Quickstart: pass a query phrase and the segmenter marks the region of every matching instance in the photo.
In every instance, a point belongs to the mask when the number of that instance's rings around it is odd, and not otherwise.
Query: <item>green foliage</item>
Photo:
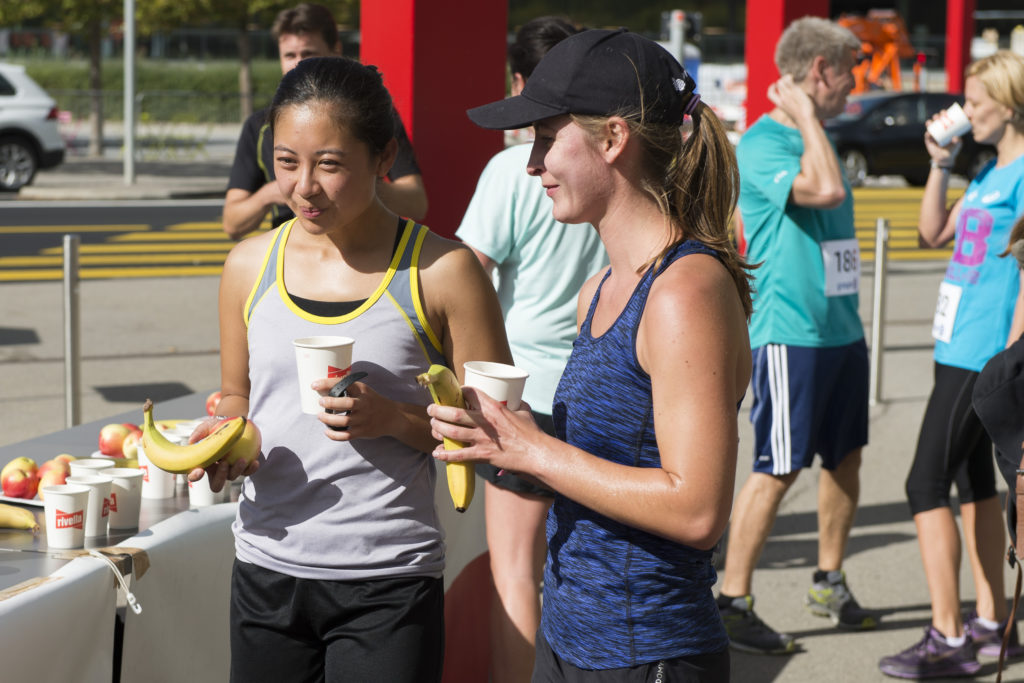
[[[239,62],[232,60],[197,62],[158,60],[139,60],[136,64],[136,93],[141,95],[140,118],[151,120],[208,123],[233,123],[239,120],[238,91]],[[28,74],[57,100],[59,108],[70,111],[77,118],[88,117],[88,62],[84,60],[61,61],[41,59],[22,61]],[[118,121],[122,115],[123,63],[119,60],[106,60],[102,63],[104,91],[104,118]],[[268,104],[280,80],[280,64],[275,60],[259,60],[253,62],[254,105],[258,108]]]

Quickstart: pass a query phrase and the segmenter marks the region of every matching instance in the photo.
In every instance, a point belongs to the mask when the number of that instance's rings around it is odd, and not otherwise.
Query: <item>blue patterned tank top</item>
[[[545,570],[542,632],[558,656],[583,669],[615,669],[673,658],[722,651],[728,642],[711,590],[716,578],[709,551],[695,549],[614,521],[559,494],[547,518],[548,557]],[[636,357],[636,334],[652,283],[673,261],[693,253],[716,255],[699,242],[685,241],[673,247],[662,262],[645,273],[619,317],[601,337],[592,337],[592,316],[607,274],[597,289],[554,398],[553,415],[558,436],[573,446],[616,463],[636,467],[660,467],[660,456],[655,435],[651,381]]]

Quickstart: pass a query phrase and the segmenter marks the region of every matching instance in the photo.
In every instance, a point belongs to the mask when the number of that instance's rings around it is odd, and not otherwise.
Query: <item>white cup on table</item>
[[[89,490],[88,505],[86,514],[85,533],[85,538],[92,538],[106,535],[108,531],[110,498],[112,478],[101,474],[90,474],[86,475],[72,475],[66,479],[67,484],[84,486]]]
[[[138,454],[139,469],[143,471],[141,497],[145,499],[165,499],[174,497],[175,489],[176,475],[165,471],[152,464],[146,456],[144,449],[140,444]]]
[[[69,462],[70,476],[82,476],[99,473],[103,470],[114,467],[117,463],[117,459],[111,458],[81,458]]]
[[[112,479],[110,498],[110,506],[109,529],[131,529],[138,528],[140,512],[144,471],[140,468],[112,468],[101,472]]]
[[[70,484],[43,486],[44,498],[44,512],[46,524],[46,538],[48,547],[61,549],[80,548],[84,546],[86,517],[90,491],[88,487]]]
[[[222,502],[227,502],[225,497],[229,490],[228,485],[219,492],[213,492],[210,486],[208,474],[204,472],[202,478],[197,481],[188,481],[188,491],[190,507],[202,507],[216,504]]]

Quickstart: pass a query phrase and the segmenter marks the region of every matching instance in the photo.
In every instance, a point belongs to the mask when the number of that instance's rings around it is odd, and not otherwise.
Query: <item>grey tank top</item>
[[[326,438],[324,423],[300,410],[293,338],[318,335],[342,335],[355,339],[352,370],[368,372],[364,381],[384,397],[400,402],[427,405],[431,397],[414,379],[433,363],[444,363],[441,342],[426,320],[420,302],[417,262],[427,227],[401,219],[402,235],[388,270],[375,292],[353,312],[337,317],[321,317],[302,311],[288,295],[283,278],[285,248],[294,220],[280,226],[245,306],[249,353],[250,417],[260,428],[263,439],[260,468],[244,481],[234,528],[237,559],[291,576],[327,580],[359,580],[400,576],[442,576],[444,562],[443,533],[434,504],[435,466],[431,457],[390,437],[339,442]]]

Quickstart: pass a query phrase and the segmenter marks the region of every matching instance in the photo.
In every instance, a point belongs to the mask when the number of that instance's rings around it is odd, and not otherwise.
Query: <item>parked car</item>
[[[923,140],[926,122],[931,116],[957,102],[963,105],[963,97],[955,94],[927,92],[883,92],[850,97],[843,114],[824,123],[825,130],[836,146],[851,186],[860,186],[868,175],[901,175],[912,185],[925,185],[929,170],[929,158]],[[988,161],[995,157],[995,149],[989,145],[979,145],[969,133],[963,140],[963,145],[952,171],[972,179]]]
[[[65,145],[58,128],[58,111],[52,98],[27,75],[23,66],[0,62],[0,191],[15,191],[31,182],[38,170],[57,166],[65,159]]]

